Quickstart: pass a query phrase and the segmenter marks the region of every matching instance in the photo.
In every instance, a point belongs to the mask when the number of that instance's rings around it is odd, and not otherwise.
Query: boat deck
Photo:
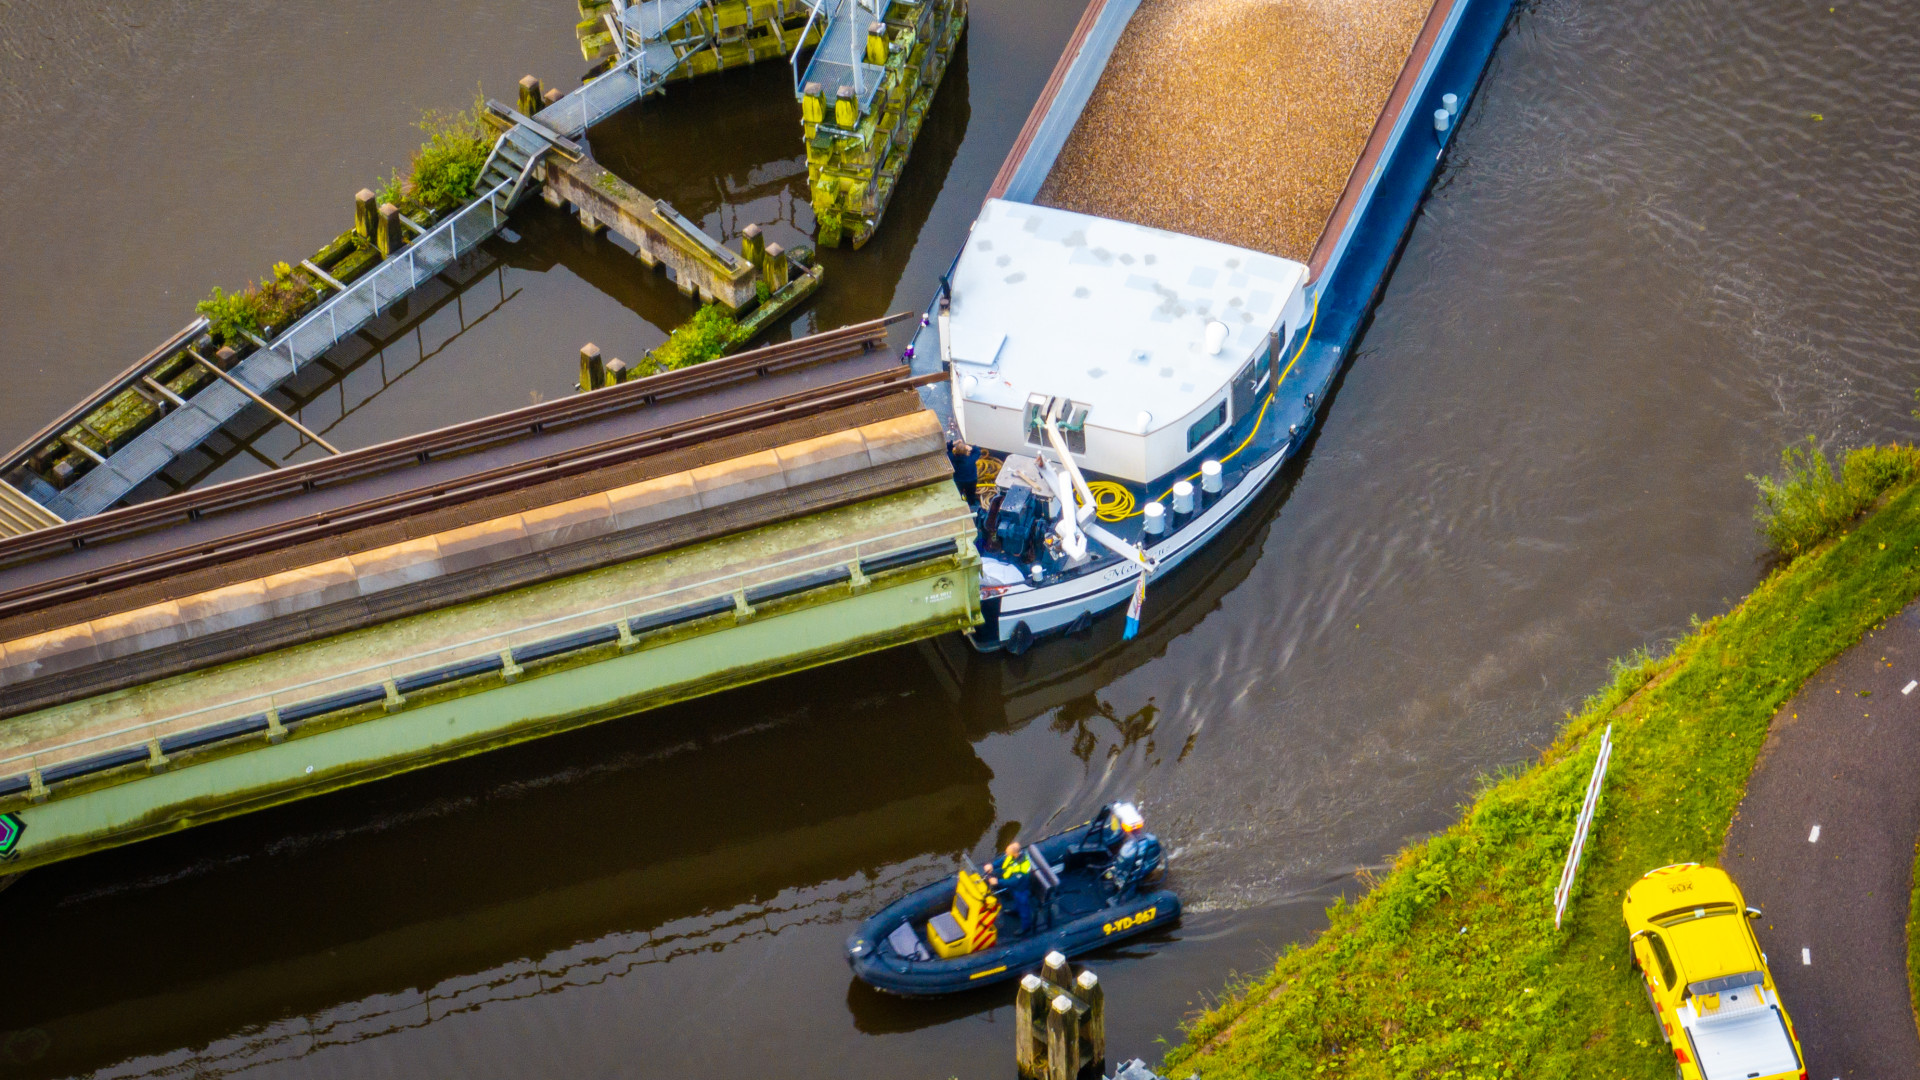
[[[1434,0],[1142,0],[1035,201],[1040,204],[1157,227],[1307,262],[1312,254],[1434,5]]]

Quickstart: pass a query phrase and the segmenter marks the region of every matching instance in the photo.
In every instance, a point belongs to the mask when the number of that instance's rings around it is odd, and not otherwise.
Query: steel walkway
[[[872,27],[882,22],[891,0],[873,0],[877,13],[860,0],[827,0],[832,6],[832,13],[820,43],[813,53],[804,74],[796,79],[796,95],[808,84],[820,83],[830,112],[842,89],[851,89],[863,116],[869,113],[886,73],[884,67],[867,62],[865,56],[867,40]]]
[[[104,512],[235,417],[311,361],[497,232],[515,203],[525,194],[536,161],[555,148],[577,150],[563,139],[557,141],[522,118],[499,139],[483,171],[484,195],[418,236],[413,242],[322,303],[284,332],[237,363],[227,373],[233,381],[216,381],[166,415],[46,502],[45,508],[66,521]]]

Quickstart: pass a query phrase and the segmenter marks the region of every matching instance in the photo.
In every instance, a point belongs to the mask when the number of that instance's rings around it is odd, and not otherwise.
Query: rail
[[[1561,927],[1564,911],[1570,900],[1586,841],[1593,820],[1612,754],[1611,723],[1605,731],[1577,821],[1574,835],[1560,881],[1554,896],[1555,906],[1554,919],[1556,931]]]
[[[110,570],[82,572],[0,593],[0,619],[26,613],[110,589],[128,587],[214,565],[513,491],[532,485],[611,467],[651,455],[692,446],[778,422],[859,403],[943,380],[944,373],[915,376],[903,368],[873,374],[769,401],[478,473],[437,487],[418,488],[224,537],[200,548],[177,549],[115,564]]]
[[[587,610],[412,653],[400,658],[124,726],[0,759],[0,795],[147,758],[155,750],[166,753],[261,731],[277,732],[292,724],[340,710],[394,699],[431,686],[497,672],[517,676],[518,664],[617,642],[631,648],[639,635],[728,612],[750,615],[753,604],[853,580],[856,565],[863,577],[961,552],[952,535],[971,526],[972,518],[957,515],[876,536],[814,550]],[[227,731],[238,721],[247,729]],[[792,572],[764,576],[786,567]]]
[[[283,353],[297,374],[301,363],[323,353],[386,307],[412,293],[421,281],[493,235],[503,223],[505,211],[495,201],[513,187],[511,181],[503,181],[439,223],[311,311],[262,350],[268,353]],[[351,322],[341,323],[343,310]],[[424,274],[420,268],[423,263],[429,264]],[[381,284],[388,286],[383,298]]]
[[[902,313],[652,376],[587,394],[575,395],[366,447],[335,456],[183,492],[0,541],[0,566],[14,565],[31,558],[197,519],[206,515],[413,466],[661,401],[706,392],[774,373],[884,347],[886,327],[909,316]]]
[[[9,473],[38,448],[58,438],[69,428],[104,404],[139,382],[156,366],[176,356],[190,345],[210,323],[203,317],[195,320],[127,369],[107,382],[14,448],[0,462],[0,474]]]

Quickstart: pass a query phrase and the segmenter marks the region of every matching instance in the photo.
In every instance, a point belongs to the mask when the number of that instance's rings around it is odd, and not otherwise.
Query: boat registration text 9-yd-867
[[[1148,923],[1154,919],[1157,913],[1157,908],[1148,908],[1134,914],[1103,924],[1103,933],[1108,935]]]

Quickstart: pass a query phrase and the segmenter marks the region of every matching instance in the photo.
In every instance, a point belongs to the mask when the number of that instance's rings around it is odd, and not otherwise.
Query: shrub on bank
[[[717,358],[744,339],[745,333],[739,322],[717,303],[710,303],[701,307],[692,318],[673,331],[668,340],[649,354],[650,372],[675,370]]]
[[[1756,515],[1772,549],[1780,556],[1793,557],[1840,533],[1887,490],[1920,475],[1920,452],[1910,445],[1867,446],[1848,453],[1837,476],[1814,437],[1809,434],[1804,444],[1783,449],[1781,459],[1782,478],[1749,476],[1761,493]]]
[[[1713,864],[1775,711],[1820,667],[1920,592],[1920,485],[1885,478],[1914,475],[1912,450],[1893,447],[1859,455],[1854,478],[1864,489],[1892,484],[1888,505],[1830,544],[1805,547],[1730,613],[1697,625],[1663,657],[1641,652],[1616,665],[1609,685],[1583,704],[1534,767],[1488,783],[1452,828],[1403,852],[1375,890],[1330,912],[1330,927],[1316,942],[1289,949],[1268,972],[1234,987],[1230,998],[1194,1020],[1162,1072],[1218,1080],[1277,1076],[1424,1077],[1665,1077],[1674,1068],[1631,970],[1619,906],[1624,889],[1648,869],[1686,860]],[[1614,725],[1615,757],[1564,932],[1552,926],[1552,896],[1602,729]]]

